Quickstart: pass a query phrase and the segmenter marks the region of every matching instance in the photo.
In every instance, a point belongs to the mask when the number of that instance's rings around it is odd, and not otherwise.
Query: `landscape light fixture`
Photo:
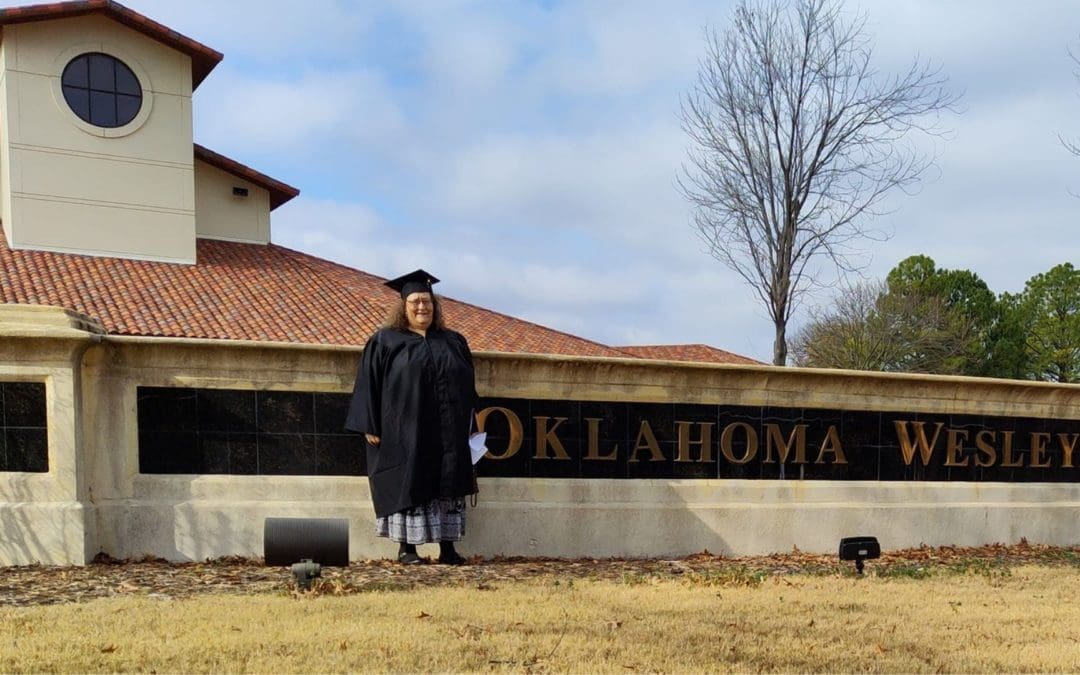
[[[875,559],[880,557],[880,546],[876,537],[866,536],[841,538],[839,548],[839,557],[841,561],[855,560],[857,573],[863,575],[864,561],[868,559]]]
[[[302,590],[309,590],[312,586],[315,578],[321,577],[321,565],[309,559],[305,559],[301,561],[293,564],[290,569],[298,588]]]
[[[264,558],[266,566],[289,566],[298,588],[306,590],[311,588],[315,579],[321,576],[322,567],[335,566],[348,567],[348,520],[331,518],[267,518],[264,522]]]

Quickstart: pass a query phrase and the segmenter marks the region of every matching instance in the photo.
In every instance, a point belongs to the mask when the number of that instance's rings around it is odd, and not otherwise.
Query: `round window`
[[[98,127],[113,128],[124,126],[135,118],[142,106],[142,89],[136,76],[128,66],[113,56],[102,53],[87,53],[76,57],[67,64],[62,74],[61,82],[64,99],[75,114],[82,120]]]

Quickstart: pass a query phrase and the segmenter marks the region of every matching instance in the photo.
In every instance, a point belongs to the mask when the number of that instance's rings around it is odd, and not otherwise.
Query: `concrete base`
[[[35,564],[58,565],[85,565],[88,561],[86,541],[93,541],[92,532],[88,537],[86,518],[87,513],[82,504],[75,502],[0,502],[0,565],[24,565]]]
[[[1021,540],[1058,545],[1073,545],[1080,542],[1080,533],[1070,524],[1080,506],[1080,488],[1074,485],[1048,484],[1035,485],[922,483],[734,481],[546,481],[503,479],[492,485],[482,484],[481,505],[471,523],[470,544],[484,554],[608,557],[614,556],[647,557],[681,556],[705,550],[729,556],[752,555],[791,551],[795,547],[806,552],[835,553],[842,536],[875,535],[886,550],[931,545],[977,545]]]
[[[806,552],[834,553],[842,536],[876,535],[885,550],[930,545],[973,545],[1027,541],[1057,545],[1077,545],[1080,534],[1073,525],[1080,510],[1080,486],[1069,484],[982,484],[845,482],[509,479],[481,478],[479,507],[469,513],[468,534],[459,547],[465,554],[577,557],[678,557],[703,550],[730,556],[788,552],[794,547]],[[263,521],[269,517],[342,517],[350,520],[350,559],[391,557],[397,548],[391,542],[373,536],[374,520],[366,479],[214,476],[187,477],[139,476],[137,498],[97,505],[98,541],[103,551],[119,559],[158,556],[182,562],[232,555],[262,556]]]

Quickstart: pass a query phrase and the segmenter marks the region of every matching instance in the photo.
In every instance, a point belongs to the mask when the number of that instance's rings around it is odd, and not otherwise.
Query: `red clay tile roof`
[[[192,89],[196,88],[222,59],[224,55],[212,49],[112,0],[76,0],[69,2],[57,2],[0,9],[0,26],[4,25],[73,17],[95,13],[101,13],[110,18],[190,56],[192,60]]]
[[[0,229],[0,303],[57,305],[98,319],[110,335],[229,339],[317,344],[362,345],[383,319],[396,294],[382,285],[385,279],[273,244],[261,245],[198,239],[196,265],[190,265],[10,249]],[[466,335],[475,350],[591,356],[627,357],[614,348],[444,297],[446,323]]]
[[[763,365],[762,362],[707,345],[701,344],[685,344],[679,345],[620,346],[615,348],[632,356],[640,358],[712,363]]]
[[[270,209],[272,210],[284,203],[299,195],[300,191],[296,188],[272,178],[236,161],[226,157],[198,144],[194,144],[194,157],[228,173],[245,179],[268,190],[270,197]]]

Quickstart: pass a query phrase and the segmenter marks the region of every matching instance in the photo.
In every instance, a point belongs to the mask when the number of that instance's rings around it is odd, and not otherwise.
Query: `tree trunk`
[[[774,321],[775,331],[773,365],[785,366],[788,350],[786,340],[786,321],[778,320]]]

